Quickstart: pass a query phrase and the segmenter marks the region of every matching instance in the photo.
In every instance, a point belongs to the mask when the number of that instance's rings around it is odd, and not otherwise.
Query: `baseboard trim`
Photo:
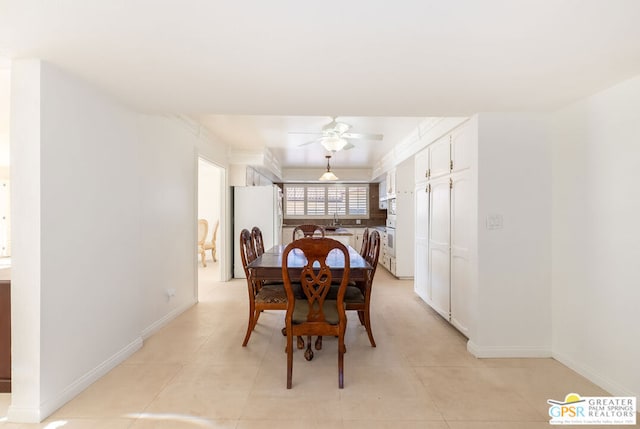
[[[10,405],[7,415],[9,422],[28,423],[39,423],[54,412],[125,360],[142,347],[143,341],[141,337],[137,337],[136,339],[109,358],[87,373],[78,379],[62,391],[55,397],[48,400],[41,404],[39,408],[22,407]]]
[[[550,347],[515,346],[480,346],[469,340],[467,343],[467,350],[477,358],[547,358],[552,357],[552,353]]]
[[[626,388],[618,383],[603,375],[591,367],[583,364],[579,363],[565,354],[554,352],[552,357],[556,360],[568,367],[579,374],[608,392],[614,396],[633,397],[640,397],[640,392],[634,392]]]
[[[176,308],[143,330],[141,334],[142,339],[146,340],[159,330],[181,314],[197,303],[197,301],[193,300],[181,306]]]

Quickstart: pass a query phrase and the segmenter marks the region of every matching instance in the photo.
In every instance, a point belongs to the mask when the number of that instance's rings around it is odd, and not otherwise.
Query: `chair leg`
[[[206,267],[206,255],[204,250],[203,250],[201,251],[200,252],[201,260],[203,267]]]
[[[292,385],[292,376],[293,354],[293,336],[290,328],[287,331],[287,344],[286,348],[287,356],[287,389],[291,389]]]
[[[297,348],[300,349],[300,350],[305,348],[305,344],[304,340],[302,336],[298,336],[297,339]]]
[[[344,339],[344,332],[339,336],[338,353],[338,360],[339,382],[339,387],[341,390],[344,386],[344,354],[345,350]]]
[[[316,341],[315,344],[315,349],[317,350],[321,350],[322,348],[322,336],[318,336]]]
[[[216,262],[217,262],[216,253],[216,248],[215,246],[211,249],[212,257],[213,261]]]
[[[312,360],[314,355],[311,344],[311,336],[307,336],[307,348],[304,354],[306,360],[308,361]]]
[[[364,313],[364,311],[360,310],[357,311],[357,312],[359,320],[360,320],[361,325],[366,326],[365,318]]]
[[[259,310],[261,311],[255,311],[255,316],[252,328],[252,330],[255,329],[255,325],[256,326],[261,313],[262,313],[263,310]]]
[[[372,347],[376,347],[376,345],[375,341],[373,337],[370,318],[370,314],[369,311],[365,311],[364,314],[365,323],[364,325],[367,331],[368,336]]]
[[[250,337],[255,325],[254,321],[254,317],[257,322],[257,316],[255,316],[255,305],[251,300],[250,302],[248,327],[247,330],[242,346],[246,347]]]

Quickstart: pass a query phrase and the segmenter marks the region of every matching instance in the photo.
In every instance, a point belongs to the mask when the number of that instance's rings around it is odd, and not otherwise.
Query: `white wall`
[[[640,172],[640,76],[562,109],[554,116],[553,169],[553,343],[554,357],[586,376],[610,392],[619,395],[640,396],[640,313],[637,308],[640,303],[640,192],[638,187]]]
[[[12,281],[11,299],[12,303],[12,404],[9,410],[9,419],[19,421],[40,421],[40,366],[41,356],[40,331],[41,321],[40,312],[43,305],[40,298],[41,288],[41,208],[40,103],[40,63],[36,61],[15,61],[13,66],[11,111],[12,132],[11,153],[11,180],[13,195],[11,203],[11,215],[14,220],[12,231],[13,238],[12,255],[13,268],[11,273]]]
[[[12,275],[13,392],[9,420],[33,422],[44,418],[139,348],[143,339],[196,301],[196,175],[197,153],[209,145],[204,137],[175,118],[139,115],[81,81],[48,64],[35,61],[15,61],[12,76],[12,199],[14,226],[14,263]],[[168,299],[166,290],[175,288],[175,297]],[[211,154],[223,152],[212,148]]]
[[[196,298],[196,264],[195,260],[197,241],[197,196],[196,151],[197,137],[175,119],[167,117],[140,115],[138,121],[140,144],[139,162],[137,168],[141,189],[138,205],[141,221],[141,260],[139,270],[143,291],[143,304],[140,311],[142,320],[141,329],[143,338],[147,337],[195,302]],[[175,295],[169,298],[169,290],[175,290]]]
[[[551,155],[548,132],[548,121],[546,115],[489,113],[477,115],[472,122],[478,124],[478,273],[476,308],[472,309],[475,319],[469,349],[479,357],[502,356],[551,356]],[[486,226],[486,218],[490,215],[501,215],[503,220],[503,228],[490,230]]]

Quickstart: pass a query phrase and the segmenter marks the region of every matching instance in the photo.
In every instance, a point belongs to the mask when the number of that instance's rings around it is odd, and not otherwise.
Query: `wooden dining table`
[[[268,250],[255,260],[248,264],[249,272],[252,280],[257,281],[283,281],[282,272],[282,255],[286,245],[276,245]],[[347,246],[349,253],[350,265],[349,280],[359,282],[367,282],[372,272],[373,268],[353,247]],[[306,262],[304,255],[299,250],[295,250],[289,253],[287,265],[289,269],[289,274],[292,281],[299,281],[302,269]],[[333,279],[342,279],[344,271],[344,257],[342,253],[334,249],[328,256],[326,263],[330,267]]]
[[[247,265],[251,281],[274,281],[283,282],[282,261],[285,245],[276,245],[268,250],[256,259]],[[370,284],[369,280],[374,268],[351,246],[347,246],[350,261],[349,280],[366,285]],[[300,280],[302,269],[306,263],[306,259],[300,250],[295,249],[288,254],[287,265],[291,281],[296,283]],[[345,265],[344,255],[336,249],[329,253],[326,262],[330,268],[333,279],[342,280]],[[305,355],[306,359],[310,360],[314,357],[309,347]],[[322,343],[322,337],[318,337],[316,344],[316,349],[320,350]],[[298,342],[298,348],[304,348],[304,341],[299,337]]]

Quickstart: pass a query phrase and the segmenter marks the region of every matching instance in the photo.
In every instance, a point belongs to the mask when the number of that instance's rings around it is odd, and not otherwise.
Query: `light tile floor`
[[[294,354],[293,389],[286,390],[286,369],[285,338],[279,333],[284,321],[282,312],[264,312],[246,348],[241,347],[247,323],[246,281],[216,282],[217,269],[211,262],[207,268],[200,268],[200,302],[146,341],[142,349],[40,424],[24,425],[0,422],[1,429],[28,428],[131,428],[229,428],[248,429],[329,428],[526,429],[549,428],[546,399],[561,398],[570,391],[585,395],[608,395],[604,391],[553,359],[476,359],[466,351],[466,339],[442,319],[413,293],[411,281],[398,281],[381,268],[377,271],[372,302],[372,323],[378,348],[371,348],[366,333],[354,314],[349,315],[345,361],[345,389],[338,390],[337,367],[337,340],[325,338],[323,350],[316,352],[312,362],[305,361],[301,350]],[[10,395],[0,395],[0,418],[5,415]]]

